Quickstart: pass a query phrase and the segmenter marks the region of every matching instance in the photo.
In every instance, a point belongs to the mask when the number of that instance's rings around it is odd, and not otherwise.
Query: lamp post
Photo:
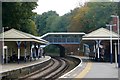
[[[107,24],[105,25],[110,27],[111,36],[110,37],[110,61],[112,65],[112,26],[113,26],[115,25]]]
[[[119,40],[120,40],[119,37],[119,16],[115,15],[111,15],[111,17],[116,17],[117,19],[117,27],[118,39],[118,68],[120,68],[120,51]]]
[[[2,50],[3,55],[2,53],[3,58],[2,56],[3,62],[2,61],[3,65],[5,62],[5,58],[4,45],[4,26],[2,29],[3,36],[2,34],[2,38],[3,37],[2,42],[2,46],[3,52]]]
[[[119,39],[119,16],[117,16],[117,22],[118,34],[118,66],[120,69],[120,52]]]

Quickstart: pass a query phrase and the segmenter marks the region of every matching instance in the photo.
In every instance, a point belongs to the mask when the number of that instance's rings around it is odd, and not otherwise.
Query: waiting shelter
[[[105,28],[100,28],[96,30],[84,35],[82,39],[85,44],[89,45],[90,49],[89,57],[90,56],[91,58],[91,56],[100,61],[115,61],[115,57],[116,59],[118,54],[117,51],[117,46],[116,44],[118,41],[117,42],[118,38],[118,34]],[[112,46],[110,44],[110,41],[112,41]],[[112,53],[111,52],[110,50],[112,50]],[[112,47],[112,49],[110,48]],[[117,62],[117,59],[116,60]]]
[[[42,39],[38,39],[37,37],[27,33],[25,33],[15,29],[11,29],[5,32],[0,34],[1,37],[3,34],[3,41],[4,39],[3,44],[4,42],[3,47],[3,51],[1,57],[2,55],[2,63],[15,62],[17,61],[18,63],[23,60],[24,61],[26,62],[26,60],[30,60],[31,62],[31,60],[40,58],[42,56],[41,54],[41,50],[42,50],[40,46],[40,45],[44,45],[43,44],[45,45],[48,44],[48,41]]]

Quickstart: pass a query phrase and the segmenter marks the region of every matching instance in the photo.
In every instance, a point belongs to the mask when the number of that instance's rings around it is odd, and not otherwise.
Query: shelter
[[[110,59],[114,60],[115,56],[115,47],[114,43],[117,43],[118,38],[118,34],[114,32],[112,32],[109,30],[105,28],[100,28],[96,30],[91,32],[91,33],[84,35],[82,39],[84,43],[88,43],[86,44],[90,45],[91,49],[90,50],[90,56],[93,52],[95,58],[98,60],[99,60],[103,57],[105,61],[110,61]],[[110,40],[112,40],[112,54],[111,52],[112,55],[110,55]],[[112,57],[113,56],[113,59]]]
[[[26,61],[27,59],[32,60],[34,57],[35,59],[40,57],[40,54],[37,52],[41,52],[39,51],[40,49],[39,50],[40,46],[40,45],[44,44],[48,44],[48,41],[42,39],[38,39],[38,38],[30,34],[22,32],[18,30],[14,29],[11,29],[5,32],[0,34],[0,37],[3,38],[4,42],[3,44],[4,48],[3,46],[4,49],[2,55],[2,62],[5,63],[12,61],[10,60],[14,61],[18,61],[18,64],[20,60],[22,60]]]

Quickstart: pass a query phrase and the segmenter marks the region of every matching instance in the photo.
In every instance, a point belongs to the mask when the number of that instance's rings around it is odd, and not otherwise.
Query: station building
[[[118,61],[118,44],[117,46],[118,42],[118,36],[120,36],[116,33],[105,28],[100,28],[96,30],[84,35],[82,39],[83,45],[84,48],[83,48],[85,55],[89,55],[87,56],[92,57],[96,59],[96,60],[103,61]],[[111,52],[112,50],[112,54]]]
[[[42,39],[38,39],[37,37],[27,33],[25,33],[15,29],[11,29],[5,32],[0,34],[1,40],[2,41],[3,41],[2,43],[3,49],[0,50],[2,50],[1,55],[1,60],[3,64],[6,63],[13,62],[17,62],[19,63],[21,61],[25,61],[25,62],[29,60],[30,60],[30,61],[34,59],[35,60],[41,57],[42,57],[43,53],[43,49],[39,46],[48,44],[48,41]]]

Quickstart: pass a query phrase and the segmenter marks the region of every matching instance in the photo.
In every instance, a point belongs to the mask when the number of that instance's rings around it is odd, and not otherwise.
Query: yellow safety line
[[[77,75],[76,78],[84,78],[85,76],[90,70],[92,66],[92,63],[91,62],[87,63],[87,66],[85,67],[86,68],[82,70],[84,71],[80,72],[81,73]]]

